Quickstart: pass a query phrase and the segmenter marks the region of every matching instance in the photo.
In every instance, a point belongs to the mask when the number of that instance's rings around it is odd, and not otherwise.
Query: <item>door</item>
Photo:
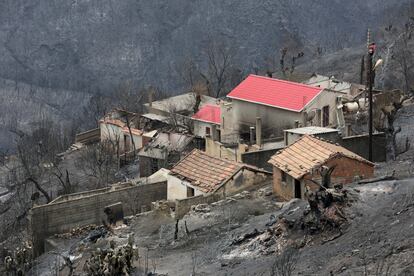
[[[294,182],[295,180],[295,198],[301,198],[301,184],[299,180],[295,179]]]
[[[130,148],[131,140],[129,135],[124,135],[124,152],[129,152],[130,150]]]
[[[328,106],[324,106],[322,110],[322,126],[325,127],[329,125],[329,104]]]

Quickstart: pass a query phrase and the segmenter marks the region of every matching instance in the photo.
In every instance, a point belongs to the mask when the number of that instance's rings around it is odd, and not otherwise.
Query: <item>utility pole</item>
[[[373,75],[373,61],[372,63],[374,52],[375,54],[375,43],[369,43],[368,45],[368,49],[367,70],[367,79],[369,98],[369,156],[368,160],[372,162],[373,160],[372,156],[373,152],[373,144],[372,140],[373,130],[373,101],[372,97]],[[368,43],[369,41],[369,30],[368,32]]]

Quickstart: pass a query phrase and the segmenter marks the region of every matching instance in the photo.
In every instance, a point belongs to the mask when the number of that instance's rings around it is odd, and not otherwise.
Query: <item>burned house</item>
[[[160,100],[147,103],[144,105],[147,113],[142,115],[142,117],[147,119],[147,122],[151,121],[158,124],[166,124],[173,127],[177,131],[186,131],[193,132],[191,116],[197,112],[198,110],[206,105],[215,105],[217,100],[217,99],[205,95],[201,95],[191,92],[184,94],[175,96]]]
[[[314,190],[320,188],[316,183],[321,184],[322,175],[331,169],[330,180],[332,185],[339,184],[347,184],[361,179],[372,178],[374,174],[374,164],[354,153],[340,146],[309,135],[306,135],[271,157],[269,162],[273,167],[273,190],[276,195],[288,200],[292,198],[304,198],[304,194],[307,189]]]
[[[138,152],[140,177],[144,177],[149,176],[162,168],[170,168],[193,149],[197,147],[197,144],[193,136],[185,134],[159,131],[155,134],[150,142],[148,143]]]
[[[194,131],[193,132],[195,136],[203,138],[210,137],[216,141],[220,141],[220,134],[221,114],[220,105],[213,105],[207,104],[202,107],[192,116],[193,122],[193,127]]]
[[[249,128],[257,126],[257,118],[260,118],[261,130],[264,139],[271,136],[277,137],[284,135],[282,130],[300,126],[307,126],[311,125],[324,127],[337,125],[337,116],[338,100],[345,93],[307,85],[255,75],[250,75],[226,96],[231,102],[221,103],[221,140],[225,142],[237,142],[241,136],[245,140],[249,140]]]
[[[257,185],[265,184],[270,178],[270,173],[245,164],[213,157],[199,150],[195,149],[172,168],[170,173],[167,178],[167,196],[168,200],[184,199],[185,198],[213,193],[219,193],[224,196],[230,195],[253,187]]]
[[[107,141],[118,145],[119,149],[121,153],[125,153],[142,148],[144,143],[143,132],[139,128],[139,115],[134,113],[119,109],[115,109],[107,114],[99,121],[100,137],[100,141],[103,142]]]
[[[321,88],[340,92],[344,93],[346,97],[352,97],[358,94],[365,89],[365,85],[357,84],[344,81],[338,79],[333,76],[330,77],[322,75],[316,74],[312,74],[310,78],[302,82],[305,84],[316,87],[321,87]]]

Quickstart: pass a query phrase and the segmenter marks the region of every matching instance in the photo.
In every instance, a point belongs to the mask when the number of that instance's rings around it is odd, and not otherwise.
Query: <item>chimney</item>
[[[250,144],[253,145],[254,143],[254,139],[255,141],[254,136],[255,127],[250,127]]]
[[[261,117],[256,117],[256,143],[260,148],[262,145],[262,124]]]

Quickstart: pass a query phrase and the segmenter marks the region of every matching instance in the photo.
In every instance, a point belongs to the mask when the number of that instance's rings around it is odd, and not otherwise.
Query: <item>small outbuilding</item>
[[[273,167],[273,190],[275,194],[287,200],[293,198],[304,198],[305,189],[315,190],[320,187],[314,182],[321,183],[321,170],[326,169],[332,169],[333,170],[330,178],[332,185],[352,183],[357,180],[368,178],[372,178],[374,174],[374,164],[354,153],[340,146],[309,135],[305,135],[289,146],[272,156],[269,162]]]
[[[265,171],[252,166],[224,159],[213,157],[202,151],[195,149],[172,168],[170,173],[167,178],[167,199],[170,200],[182,199],[195,196],[213,193],[221,193],[221,195],[226,196],[251,188],[256,185],[262,185],[271,180],[271,174]]]

